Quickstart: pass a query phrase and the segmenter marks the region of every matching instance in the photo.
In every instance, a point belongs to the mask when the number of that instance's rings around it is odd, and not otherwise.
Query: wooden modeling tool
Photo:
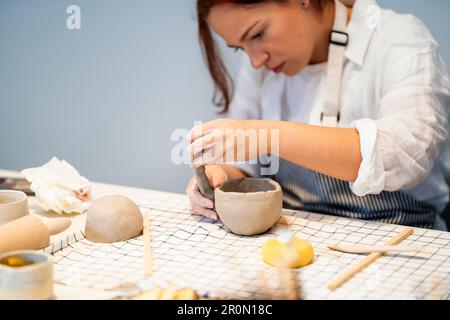
[[[150,215],[148,214],[143,214],[143,235],[144,247],[143,245],[144,251],[144,275],[147,276],[151,276],[152,274],[152,252],[151,248],[150,227]]]
[[[45,223],[35,216],[27,215],[27,216],[17,219],[0,226],[0,254],[17,250],[35,250],[42,249],[48,246],[50,242],[50,236],[57,234],[67,229],[71,223],[70,219],[66,218],[61,218],[53,219],[49,222]]]
[[[424,246],[390,246],[376,245],[374,246],[366,245],[346,246],[332,245],[328,245],[328,248],[332,250],[347,253],[352,253],[359,254],[363,253],[382,252],[397,252],[416,251],[416,252],[424,250]]]
[[[208,178],[206,175],[204,166],[195,169],[195,174],[197,182],[199,186],[200,191],[202,195],[214,202],[214,190],[210,183]]]
[[[296,270],[286,269],[283,265],[282,267],[266,268],[262,270],[258,273],[260,280],[262,286],[261,291],[263,294],[264,299],[269,300],[277,299],[290,300],[302,300],[303,298],[301,292],[301,286],[299,281],[299,277]]]
[[[373,262],[385,254],[385,252],[373,252],[357,264],[346,271],[340,276],[328,284],[328,288],[333,291],[341,286],[355,275],[371,264]],[[407,228],[400,233],[395,237],[388,241],[385,245],[388,246],[393,246],[398,244],[409,236],[414,232],[414,228]]]

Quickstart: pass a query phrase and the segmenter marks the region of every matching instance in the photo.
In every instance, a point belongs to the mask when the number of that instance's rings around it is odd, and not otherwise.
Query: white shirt
[[[448,108],[450,103],[450,83],[446,67],[439,54],[439,46],[423,23],[413,15],[401,15],[389,10],[379,8],[374,0],[356,0],[348,30],[350,40],[345,54],[346,58],[342,82],[340,127],[355,127],[359,132],[362,160],[356,181],[350,184],[352,192],[359,196],[378,194],[383,191],[403,191],[416,199],[434,205],[439,212],[443,210],[449,199],[449,189],[445,180],[443,157],[439,157],[447,137]],[[306,66],[299,74],[292,77],[263,70],[254,70],[247,57],[237,77],[234,97],[227,114],[230,118],[283,120],[320,125],[320,115],[323,110],[324,90],[327,63]],[[375,7],[379,10],[379,23],[376,29],[368,21]],[[251,166],[239,166],[253,175]]]

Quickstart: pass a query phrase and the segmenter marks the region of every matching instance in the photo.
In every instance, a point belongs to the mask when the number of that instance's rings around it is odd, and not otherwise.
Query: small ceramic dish
[[[22,217],[29,214],[27,196],[24,192],[12,190],[0,190],[0,225]]]
[[[0,255],[0,300],[45,300],[53,297],[53,263],[51,257],[43,253],[25,250],[13,251]]]

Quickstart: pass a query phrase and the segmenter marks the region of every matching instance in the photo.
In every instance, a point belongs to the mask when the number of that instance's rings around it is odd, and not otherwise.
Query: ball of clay
[[[234,233],[240,235],[251,235],[260,234],[271,228],[279,219],[281,214],[283,197],[280,185],[276,182],[270,179],[246,178],[229,180],[220,187],[215,189],[215,205],[217,213],[224,224]]]
[[[85,231],[86,238],[91,241],[102,243],[110,243],[128,240],[141,234],[143,227],[143,217],[137,205],[131,200],[126,197],[118,195],[110,195],[95,200],[87,212]]]
[[[288,243],[283,242],[276,238],[270,239],[264,244],[262,251],[264,261],[269,265],[280,268],[290,268],[290,269],[303,267],[311,263],[314,257],[314,251],[312,245],[306,240],[295,237],[286,242]]]

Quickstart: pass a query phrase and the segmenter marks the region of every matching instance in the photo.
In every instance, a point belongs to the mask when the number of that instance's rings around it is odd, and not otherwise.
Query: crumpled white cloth
[[[31,184],[31,190],[35,192],[38,203],[44,210],[51,210],[60,214],[82,213],[88,209],[90,205],[89,198],[91,188],[90,183],[86,178],[82,177],[76,169],[64,160],[53,157],[50,161],[41,167],[24,169],[21,172]]]

